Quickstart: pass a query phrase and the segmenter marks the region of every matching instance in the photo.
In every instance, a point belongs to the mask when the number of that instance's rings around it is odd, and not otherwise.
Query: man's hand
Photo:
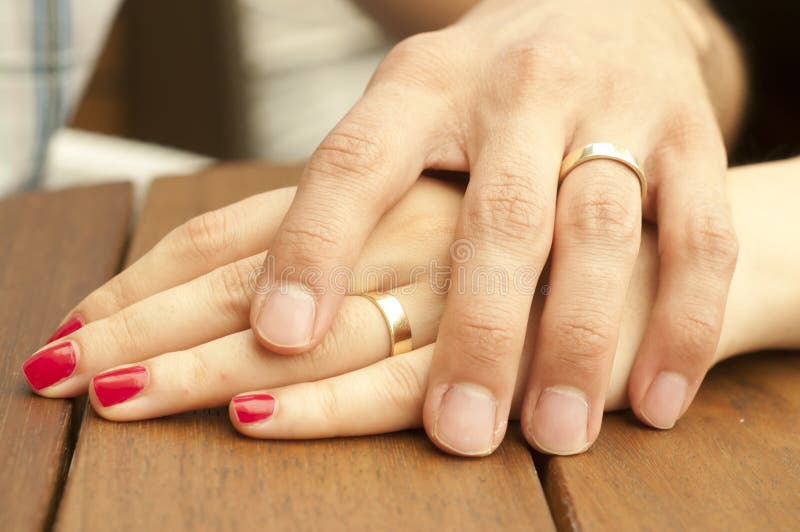
[[[503,438],[516,379],[528,379],[521,424],[530,443],[546,453],[568,454],[585,451],[598,436],[626,293],[639,246],[642,217],[658,222],[661,265],[657,297],[629,384],[631,404],[639,417],[652,426],[669,429],[688,407],[714,355],[738,250],[723,183],[727,163],[720,123],[736,124],[736,118],[718,116],[721,108],[738,115],[740,105],[714,105],[706,78],[707,65],[719,57],[735,57],[715,25],[704,22],[709,15],[677,0],[610,0],[599,5],[592,0],[486,0],[453,26],[402,41],[378,68],[363,97],[324,140],[307,165],[298,193],[270,248],[259,294],[253,301],[250,321],[259,340],[274,351],[289,355],[310,350],[326,335],[344,294],[335,288],[343,271],[353,266],[377,220],[407,191],[423,168],[469,170],[471,176],[455,236],[452,279],[433,361],[424,412],[427,433],[438,446],[452,453],[476,456],[491,453]],[[574,169],[558,189],[559,166],[566,153],[594,142],[611,142],[629,149],[642,162],[650,192],[642,206],[639,183],[629,167],[609,160],[591,161]],[[550,264],[549,292],[538,331],[530,375],[517,375],[533,294],[548,257]],[[741,79],[721,98],[736,102]]]

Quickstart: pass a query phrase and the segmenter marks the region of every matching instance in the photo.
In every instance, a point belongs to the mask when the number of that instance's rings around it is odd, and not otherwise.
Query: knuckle
[[[248,315],[250,303],[250,270],[247,264],[237,262],[216,269],[209,278],[209,288],[223,310],[231,316],[238,318]]]
[[[345,353],[342,349],[344,340],[342,337],[343,331],[350,330],[346,328],[340,329],[335,323],[323,338],[322,342],[310,351],[306,356],[309,366],[310,371],[316,376],[321,376],[330,372],[331,362],[338,359],[337,354]]]
[[[604,357],[613,351],[611,328],[607,318],[600,313],[566,318],[558,321],[553,330],[553,337],[555,344],[555,356],[558,363],[567,368],[582,373],[597,373],[604,364]]]
[[[688,232],[686,234],[688,252],[713,264],[719,265],[731,272],[735,266],[739,251],[738,239],[731,221],[725,216],[705,213],[700,215],[690,217]]]
[[[226,211],[219,209],[204,213],[191,219],[180,227],[174,235],[182,247],[187,245],[190,253],[204,260],[212,259],[232,244],[229,231],[230,225]]]
[[[322,414],[326,420],[332,421],[338,419],[342,412],[342,407],[340,399],[340,392],[331,380],[322,380],[314,385],[319,386],[316,390],[317,403]]]
[[[480,236],[491,238],[501,238],[518,243],[520,239],[531,241],[546,225],[545,206],[530,177],[514,172],[504,172],[479,185],[473,201],[467,207],[466,218],[471,229]]]
[[[423,87],[427,89],[446,87],[442,73],[449,71],[452,67],[452,57],[449,61],[443,51],[453,49],[452,44],[445,36],[445,31],[440,30],[415,34],[397,43],[388,53],[379,67],[379,73],[387,70],[391,71],[395,82]]]
[[[719,337],[721,326],[719,320],[712,312],[696,309],[685,313],[676,321],[674,329],[677,333],[678,343],[677,349],[674,353],[684,367],[696,366],[699,360],[709,360],[713,357]]]
[[[199,387],[204,389],[204,385],[212,383],[212,372],[207,359],[200,349],[191,349],[188,353],[188,370],[186,374],[190,380],[184,389],[185,393],[191,393]]]
[[[678,145],[689,146],[693,145],[700,141],[716,137],[715,133],[719,130],[712,111],[707,105],[683,101],[673,106],[666,120],[665,129],[667,135]]]
[[[555,81],[573,77],[574,65],[578,59],[561,45],[557,46],[544,39],[536,39],[505,50],[501,53],[498,63],[506,72],[515,74],[519,79],[532,81],[544,78],[550,81]]]
[[[407,411],[411,404],[417,404],[420,398],[424,394],[426,383],[424,376],[411,365],[402,360],[402,363],[385,363],[387,382],[386,387],[381,387],[387,394],[388,398],[392,405],[400,411]]]
[[[335,364],[340,364],[344,356],[352,352],[353,348],[363,341],[363,331],[368,330],[371,326],[374,310],[370,304],[363,313],[353,311],[353,307],[345,303],[335,317],[332,325],[320,343],[306,354],[310,368],[314,375],[321,376],[330,374]]]
[[[438,48],[441,44],[438,38],[439,33],[434,31],[419,33],[408,37],[398,42],[392,49],[387,56],[388,59],[402,63],[414,63],[430,54]]]
[[[123,352],[135,352],[140,351],[140,338],[145,337],[146,329],[141,320],[140,315],[127,309],[123,310],[113,315],[110,323],[113,334],[115,344],[122,346]]]
[[[327,223],[307,212],[302,220],[285,220],[278,244],[273,248],[289,255],[293,264],[303,267],[317,264],[322,260],[334,256],[342,241],[342,237],[338,228],[340,224]]]
[[[129,288],[126,286],[121,274],[110,279],[105,288],[105,290],[102,290],[104,296],[99,296],[107,301],[111,312],[119,311],[125,308],[129,299],[131,296]]]
[[[636,243],[641,216],[637,209],[625,196],[624,191],[616,184],[611,184],[602,179],[583,188],[566,211],[565,215],[566,227],[570,233],[581,239],[607,242],[622,245],[632,245]]]
[[[514,336],[508,325],[502,322],[495,316],[478,316],[474,317],[466,316],[461,319],[456,328],[456,336],[460,350],[459,356],[462,363],[469,367],[481,370],[489,370],[496,369],[502,365],[507,355],[511,353],[514,347]]]
[[[321,184],[333,183],[338,187],[346,186],[354,188],[351,192],[360,192],[363,187],[381,173],[388,164],[385,147],[377,135],[369,131],[369,127],[359,126],[352,119],[347,125],[340,126],[327,135],[308,162],[306,170],[310,178]],[[350,178],[346,183],[342,183],[343,177]]]
[[[675,106],[670,107],[671,111],[664,119],[662,124],[663,138],[652,154],[653,160],[659,165],[677,174],[685,171],[685,157],[701,157],[706,161],[713,164],[721,174],[725,171],[728,165],[724,139],[713,112],[707,104],[682,103]]]
[[[519,73],[556,70],[560,68],[561,63],[555,50],[545,42],[539,41],[534,42],[528,42],[518,46],[510,48],[502,53],[501,63],[509,66]]]
[[[564,47],[552,44],[546,39],[537,39],[504,50],[495,62],[495,76],[496,82],[493,88],[506,96],[506,100],[514,105],[525,105],[529,102],[544,101],[552,101],[556,98],[563,97],[563,87],[576,87],[580,70],[578,54]]]

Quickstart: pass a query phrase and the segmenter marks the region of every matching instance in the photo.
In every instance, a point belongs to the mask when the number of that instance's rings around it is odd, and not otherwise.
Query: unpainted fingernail
[[[248,424],[263,421],[271,417],[274,412],[276,402],[274,396],[267,394],[258,394],[249,394],[237,396],[232,400],[234,411],[239,422],[243,424]]]
[[[297,284],[290,283],[275,287],[268,293],[256,319],[256,326],[261,337],[275,347],[302,347],[308,345],[312,338],[316,312],[316,301],[312,294]]]
[[[434,430],[434,436],[441,444],[457,453],[468,456],[482,456],[493,452],[497,405],[497,401],[491,393],[484,387],[467,383],[459,383],[450,387],[443,395]]]
[[[643,416],[652,426],[662,429],[669,429],[674,426],[681,414],[688,390],[688,382],[681,374],[668,371],[662,371],[656,377],[651,384],[642,403],[641,411]]]
[[[588,446],[587,430],[589,410],[585,396],[581,391],[569,386],[551,386],[542,391],[533,412],[530,425],[531,437],[541,451],[558,455],[569,455],[583,452]]]

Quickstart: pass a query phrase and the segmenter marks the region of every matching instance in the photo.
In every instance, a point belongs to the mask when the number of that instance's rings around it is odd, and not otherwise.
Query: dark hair
[[[713,0],[712,3],[738,36],[746,55],[750,77],[750,98],[747,117],[737,150],[732,156],[732,163],[755,162],[783,158],[800,154],[800,89],[800,2],[796,0]]]

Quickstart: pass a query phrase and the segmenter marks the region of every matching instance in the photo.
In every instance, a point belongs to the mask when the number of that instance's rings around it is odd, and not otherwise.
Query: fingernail
[[[662,429],[669,429],[673,427],[681,414],[688,390],[687,380],[680,374],[663,370],[652,382],[646,394],[642,404],[642,415],[652,426]]]
[[[248,424],[265,420],[273,414],[275,407],[275,398],[268,394],[248,394],[235,397],[233,401],[234,410],[239,423]]]
[[[285,284],[279,287],[275,287],[267,296],[258,316],[256,325],[261,336],[271,344],[280,347],[302,347],[308,345],[312,337],[316,311],[316,304],[313,295],[296,284]]]
[[[532,415],[531,424],[532,438],[539,449],[550,454],[565,455],[580,453],[587,447],[588,404],[583,393],[572,387],[555,386],[547,388],[541,393]]]
[[[135,396],[146,386],[148,378],[147,369],[142,366],[133,366],[114,370],[95,376],[92,381],[96,397],[103,406],[106,407],[121,403]]]
[[[435,437],[439,442],[456,452],[465,455],[477,456],[489,454],[493,449],[497,405],[497,401],[490,392],[483,387],[466,383],[459,383],[449,388],[442,397],[439,413],[434,430]]]
[[[22,368],[27,380],[33,389],[38,390],[48,387],[70,376],[76,368],[76,359],[75,350],[71,342],[64,342],[36,352],[24,362]]]
[[[83,327],[84,323],[78,316],[72,316],[60,326],[58,327],[47,341],[49,343],[69,335]]]

